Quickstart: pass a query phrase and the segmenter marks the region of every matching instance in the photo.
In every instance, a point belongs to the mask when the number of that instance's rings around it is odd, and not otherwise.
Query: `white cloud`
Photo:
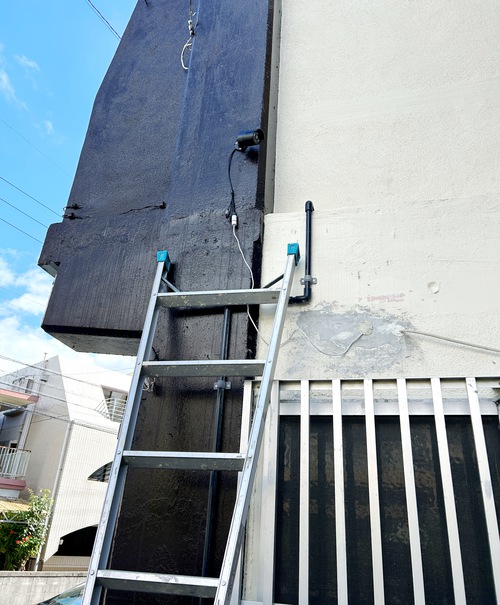
[[[8,264],[4,259],[0,257],[0,286],[6,286],[14,283],[15,279],[15,276]]]
[[[3,53],[4,47],[0,42],[0,94],[7,102],[15,104],[25,109],[27,108],[25,103],[17,97],[15,89],[7,72],[6,67],[6,61]]]
[[[49,135],[53,135],[55,131],[52,122],[48,120],[44,120],[42,123],[44,126],[47,134]]]
[[[24,67],[37,71],[41,71],[38,65],[35,61],[29,59],[24,55],[15,55],[14,57],[17,62]]]
[[[7,73],[4,68],[0,68],[0,92],[8,102],[21,103],[17,98],[14,88]]]
[[[21,365],[1,358],[6,357],[28,364],[37,363],[47,357],[58,355],[87,362],[89,359],[102,368],[126,372],[134,367],[134,358],[118,356],[78,353],[47,334],[40,328],[41,318],[49,299],[53,279],[41,269],[33,267],[21,272],[15,270],[8,261],[6,252],[0,253],[0,375],[18,369]]]

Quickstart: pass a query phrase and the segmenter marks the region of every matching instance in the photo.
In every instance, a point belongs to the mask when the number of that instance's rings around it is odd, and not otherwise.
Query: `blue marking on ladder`
[[[157,251],[157,262],[165,262],[167,272],[170,268],[171,263],[168,252],[167,250],[159,250],[161,251]]]
[[[299,262],[300,258],[300,254],[299,245],[298,243],[289,243],[288,246],[287,251],[287,255],[295,255],[295,265],[297,266]]]

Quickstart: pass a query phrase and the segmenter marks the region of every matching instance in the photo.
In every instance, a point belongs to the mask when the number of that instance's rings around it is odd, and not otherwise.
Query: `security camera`
[[[244,151],[248,147],[260,144],[264,139],[264,132],[260,129],[249,131],[243,131],[239,133],[235,143],[236,149],[239,151]]]

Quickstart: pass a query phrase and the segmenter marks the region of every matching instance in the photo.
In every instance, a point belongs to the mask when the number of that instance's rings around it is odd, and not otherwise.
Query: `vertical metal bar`
[[[380,510],[378,478],[376,442],[373,389],[373,381],[369,379],[364,380],[365,412],[367,452],[370,515],[372,558],[373,579],[374,595],[374,605],[384,605],[384,586]]]
[[[241,432],[240,435],[240,453],[245,454],[247,447],[250,428],[252,411],[253,392],[254,382],[247,379],[244,384],[242,407]],[[235,576],[235,580],[231,597],[230,605],[240,605],[241,601],[242,583],[242,563],[243,553],[240,552]],[[238,490],[241,480],[241,471],[238,475]]]
[[[309,586],[309,459],[310,437],[310,411],[309,380],[301,380],[301,389],[300,426],[300,484],[299,507],[299,591],[298,600],[300,604],[308,604]]]
[[[110,553],[113,535],[126,476],[126,468],[122,464],[123,451],[129,447],[132,441],[141,400],[143,379],[141,375],[142,365],[149,357],[157,321],[158,313],[156,302],[161,283],[161,279],[165,270],[165,262],[158,262],[139,347],[127,402],[118,437],[117,447],[110,474],[107,490],[90,562],[88,575],[82,600],[82,605],[99,605],[102,588],[96,584],[97,571],[106,567]]]
[[[202,567],[202,576],[207,577],[212,554],[215,512],[219,490],[219,471],[210,471],[208,498],[207,496],[207,509],[204,544]],[[217,388],[216,403],[214,414],[214,422],[212,451],[216,453],[221,452],[222,442],[222,435],[223,415],[226,385],[226,376],[220,376]],[[225,361],[228,357],[232,311],[227,306],[224,310],[221,338],[220,359]],[[204,598],[200,598],[200,605],[208,601]]]
[[[455,603],[466,603],[466,599],[461,552],[456,511],[453,485],[443,405],[440,378],[431,378],[431,383],[433,399],[436,431],[441,474],[450,553]]]
[[[295,254],[289,254],[287,260],[279,298],[276,308],[275,317],[266,361],[264,367],[258,400],[254,414],[245,464],[242,474],[242,480],[238,492],[231,524],[218,587],[214,601],[216,605],[226,605],[230,602],[230,598],[237,562],[237,555],[241,548],[246,520],[257,464],[257,460],[263,434],[265,418],[269,401],[271,385],[277,360],[286,311],[290,294],[296,259]]]
[[[489,544],[496,596],[497,603],[500,603],[500,543],[494,497],[485,439],[475,378],[466,378],[466,384],[471,416],[471,420],[473,432],[481,486]]]
[[[273,603],[274,587],[276,512],[277,465],[278,445],[279,417],[279,382],[275,381],[272,386],[271,399],[266,419],[265,434],[263,445],[262,458],[263,473],[262,478],[262,508],[260,546],[260,583],[262,587],[262,603]]]
[[[337,603],[347,605],[348,601],[347,562],[345,507],[344,469],[343,448],[342,407],[341,381],[338,379],[332,381],[333,426],[334,466],[335,498],[336,549],[337,579]]]
[[[415,605],[425,605],[425,597],[423,571],[418,515],[414,469],[407,392],[406,383],[406,379],[397,379],[397,386],[399,406],[402,452],[408,520],[412,569],[414,600]]]

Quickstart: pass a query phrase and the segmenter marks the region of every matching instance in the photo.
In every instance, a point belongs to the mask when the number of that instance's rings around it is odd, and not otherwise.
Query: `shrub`
[[[29,509],[20,513],[15,513],[15,523],[4,522],[0,524],[0,550],[5,556],[4,569],[9,570],[16,570],[23,571],[29,558],[36,557],[41,547],[45,542],[47,525],[53,502],[49,490],[41,490],[39,496],[29,489]],[[14,522],[14,513],[11,518]]]

